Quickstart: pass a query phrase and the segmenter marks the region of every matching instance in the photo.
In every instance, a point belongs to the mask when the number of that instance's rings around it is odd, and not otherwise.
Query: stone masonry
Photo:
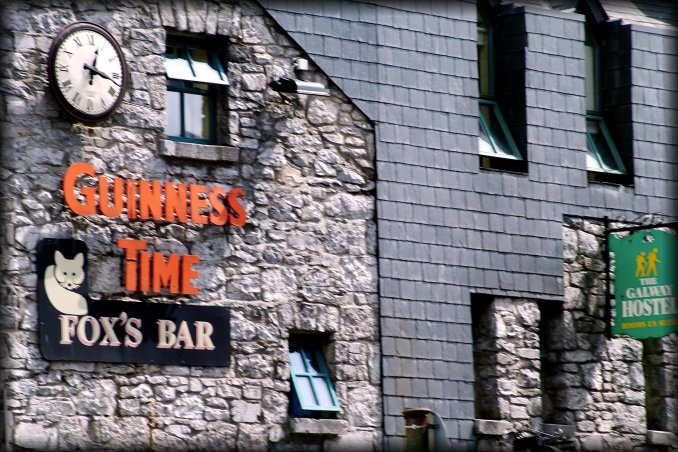
[[[557,423],[575,425],[582,448],[586,450],[615,449],[625,450],[645,442],[646,416],[645,383],[642,364],[643,346],[641,340],[625,337],[605,338],[605,296],[604,225],[600,222],[568,218],[564,228],[564,302],[562,315],[549,320],[547,347],[551,370],[549,386],[555,395],[553,419]]]
[[[604,222],[571,217],[566,219],[563,230],[564,274],[564,297],[562,305],[549,301],[541,302],[513,299],[478,300],[474,307],[474,323],[477,417],[496,423],[478,422],[478,448],[486,450],[510,447],[514,432],[526,428],[541,429],[545,423],[574,427],[579,450],[629,450],[639,447],[678,447],[674,433],[678,430],[676,422],[676,333],[657,339],[640,340],[623,336],[606,338],[605,307],[606,268],[604,256]],[[614,223],[609,227],[624,227]]]
[[[540,311],[536,302],[529,300],[496,299],[484,306],[480,315],[474,319],[474,327],[476,350],[474,354],[476,377],[476,409],[479,418],[509,421],[503,426],[514,431],[518,431],[528,428],[538,428],[542,410],[539,344],[539,329]],[[478,450],[494,450],[498,448],[508,448],[512,445],[506,440],[498,442],[481,437],[478,442]]]
[[[302,75],[331,88],[331,97],[277,94],[266,87],[271,78],[293,74],[293,59],[305,56],[256,3],[191,0],[136,2],[74,1],[31,1],[2,3],[0,120],[3,140],[0,171],[2,181],[0,315],[4,425],[2,438],[7,449],[171,449],[306,450],[354,447],[371,448],[381,442],[380,355],[377,314],[374,137],[372,123],[314,66]],[[37,241],[44,237],[82,239],[89,247],[91,297],[97,298],[226,306],[231,308],[232,359],[229,367],[193,367],[85,362],[47,362],[39,352],[34,254]],[[66,168],[75,161],[89,162],[103,176],[182,181],[245,190],[248,221],[243,228],[140,222],[72,214],[64,204],[60,183]],[[96,124],[83,124],[66,119],[48,90],[46,72],[47,52],[56,33],[74,21],[90,21],[104,25],[120,42],[129,66],[130,83],[122,106],[111,118]],[[213,154],[195,145],[179,154],[164,137],[166,82],[163,57],[168,32],[224,41],[223,58],[230,83],[220,100],[219,146],[229,152]],[[290,332],[316,332],[329,336],[327,357],[341,407],[334,423],[342,429],[334,436],[290,434],[289,409],[288,339]],[[114,245],[120,236],[146,240],[156,251],[200,255],[199,295],[192,298],[124,292],[122,281],[122,250]]]

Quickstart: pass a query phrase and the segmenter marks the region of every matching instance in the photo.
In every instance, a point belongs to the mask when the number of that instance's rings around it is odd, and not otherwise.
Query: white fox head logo
[[[61,252],[57,251],[55,253],[55,263],[54,276],[60,285],[66,289],[71,290],[78,288],[84,280],[85,276],[83,268],[84,261],[84,257],[82,253],[77,254],[73,259],[66,259]]]
[[[88,313],[86,299],[81,295],[73,291],[81,286],[85,279],[84,262],[84,256],[81,252],[72,259],[65,258],[61,252],[57,250],[54,255],[55,264],[47,267],[45,271],[44,280],[45,289],[47,296],[54,307],[62,313],[74,315],[84,315]]]

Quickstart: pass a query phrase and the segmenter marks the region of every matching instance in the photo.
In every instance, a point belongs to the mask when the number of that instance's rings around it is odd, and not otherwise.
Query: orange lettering
[[[109,190],[108,183],[109,179],[103,176],[98,177],[99,185],[99,206],[102,213],[107,216],[113,218],[118,216],[122,213],[123,207],[123,200],[122,196],[124,179],[116,178],[113,181],[113,207],[109,207]]]
[[[200,210],[207,207],[208,203],[204,196],[206,189],[204,185],[190,184],[190,203],[191,219],[194,224],[208,224],[208,216]]]
[[[64,175],[63,184],[64,197],[67,205],[75,214],[84,216],[96,214],[96,190],[92,187],[84,187],[79,190],[84,198],[84,202],[80,202],[75,192],[75,187],[78,177],[82,175],[86,175],[94,177],[95,171],[91,165],[83,162],[76,162],[69,167]]]
[[[153,292],[160,292],[162,287],[168,287],[170,292],[174,294],[179,293],[179,276],[180,256],[177,254],[170,254],[166,263],[163,254],[156,251],[153,255]]]
[[[128,219],[133,220],[137,218],[137,203],[136,192],[137,190],[136,185],[136,181],[128,179],[127,182],[127,215]]]
[[[198,294],[199,290],[191,283],[192,279],[198,277],[199,273],[193,269],[193,265],[200,263],[200,257],[193,255],[184,255],[181,262],[182,266],[182,293],[186,295],[194,295]]]
[[[150,292],[150,253],[147,251],[141,251],[139,254],[140,267],[139,268],[139,290],[146,292]]]
[[[169,182],[164,183],[165,189],[165,221],[174,222],[176,217],[180,223],[187,223],[187,192],[185,184],[177,184],[175,189],[175,185]]]
[[[209,215],[209,219],[210,223],[219,226],[224,225],[227,223],[229,215],[228,210],[225,205],[223,200],[227,197],[226,193],[221,187],[213,187],[209,192],[209,201],[214,210]]]
[[[233,213],[230,217],[230,224],[235,226],[240,227],[244,226],[246,222],[247,216],[245,209],[239,201],[239,199],[245,199],[244,193],[241,188],[233,188],[229,193],[227,199],[228,204]]]
[[[136,291],[137,289],[137,253],[142,250],[146,250],[146,242],[138,240],[126,239],[118,239],[117,246],[125,250],[125,290]]]
[[[152,186],[146,180],[139,180],[139,193],[140,197],[139,202],[140,218],[143,220],[149,220],[149,214],[155,220],[162,220],[162,204],[161,200],[162,196],[162,185],[160,181],[153,181]]]

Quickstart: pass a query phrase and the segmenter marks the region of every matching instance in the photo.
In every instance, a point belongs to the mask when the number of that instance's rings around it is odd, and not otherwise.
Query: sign
[[[612,334],[625,334],[640,339],[663,336],[678,330],[678,308],[675,295],[677,271],[676,256],[678,249],[676,235],[662,230],[640,230],[622,238],[613,233],[608,236],[609,249],[614,254],[615,266],[614,270],[615,320],[612,330]]]
[[[87,247],[83,241],[67,239],[44,239],[39,242],[37,250],[38,294],[41,347],[42,355],[49,360],[67,360],[217,366],[228,366],[230,362],[230,312],[228,308],[219,306],[205,306],[108,300],[92,300],[88,294],[87,276],[88,272]]]
[[[246,224],[247,214],[242,202],[245,197],[242,189],[235,187],[227,192],[219,186],[209,187],[198,184],[188,184],[139,179],[112,178],[101,175],[97,177],[94,166],[84,162],[76,162],[68,167],[63,178],[64,202],[74,214],[84,216],[100,214],[113,219],[126,217],[130,221],[150,221],[202,225],[224,226],[229,225],[241,227]],[[124,250],[125,289],[130,292],[163,293],[194,295],[199,294],[199,288],[192,284],[200,276],[195,267],[200,263],[200,256],[171,254],[166,256],[159,252],[150,250],[146,242],[140,240],[120,238],[117,242],[118,247]]]

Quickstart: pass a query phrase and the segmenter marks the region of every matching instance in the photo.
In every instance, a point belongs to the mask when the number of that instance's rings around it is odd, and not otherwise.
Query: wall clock
[[[124,95],[127,82],[127,67],[122,50],[112,35],[101,26],[87,22],[77,22],[67,26],[55,37],[48,55],[48,78],[51,89],[60,105],[73,117],[82,121],[96,121],[107,117],[118,107]]]

